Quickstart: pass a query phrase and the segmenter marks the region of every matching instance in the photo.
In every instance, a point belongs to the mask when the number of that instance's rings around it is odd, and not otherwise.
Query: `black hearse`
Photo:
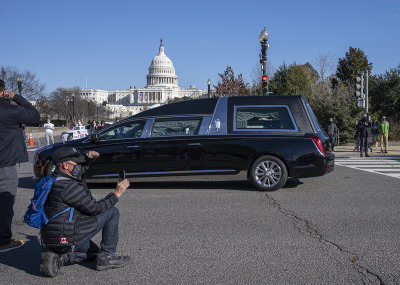
[[[95,150],[101,154],[85,174],[85,178],[117,178],[119,170],[125,170],[127,177],[166,176],[171,175],[235,174],[247,170],[248,178],[254,186],[262,190],[276,190],[283,186],[289,177],[310,177],[323,175],[334,170],[334,154],[329,151],[330,147],[326,136],[321,129],[306,98],[300,95],[292,96],[275,96],[264,96],[226,97],[191,100],[169,104],[142,112],[105,128],[85,138],[56,144],[38,149],[35,155],[34,169],[36,177],[47,175],[55,170],[50,158],[54,150],[64,145],[73,146],[81,152]]]

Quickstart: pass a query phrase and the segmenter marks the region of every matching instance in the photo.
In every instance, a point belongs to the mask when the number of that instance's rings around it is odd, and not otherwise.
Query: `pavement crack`
[[[295,227],[300,233],[318,241],[320,243],[329,248],[339,251],[341,255],[346,255],[346,260],[361,276],[362,284],[376,284],[385,285],[385,284],[381,277],[364,266],[360,265],[360,258],[357,254],[350,251],[344,248],[338,244],[328,239],[321,234],[317,229],[313,227],[311,223],[307,220],[298,216],[297,214],[290,210],[284,208],[278,201],[267,194],[265,194],[269,204],[274,207],[287,218],[291,220]]]

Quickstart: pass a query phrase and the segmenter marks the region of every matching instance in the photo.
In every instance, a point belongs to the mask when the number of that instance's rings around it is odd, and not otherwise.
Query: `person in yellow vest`
[[[386,117],[384,116],[383,116],[381,121],[378,127],[380,138],[381,147],[380,145],[381,153],[387,153],[388,138],[389,130],[389,122],[386,121]]]

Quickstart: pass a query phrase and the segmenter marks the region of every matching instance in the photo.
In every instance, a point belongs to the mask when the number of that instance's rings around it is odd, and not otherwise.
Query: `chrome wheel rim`
[[[282,170],[281,168],[276,162],[267,160],[268,161],[263,161],[256,166],[255,171],[255,176],[257,183],[264,187],[270,188],[276,185],[281,181],[282,175]]]

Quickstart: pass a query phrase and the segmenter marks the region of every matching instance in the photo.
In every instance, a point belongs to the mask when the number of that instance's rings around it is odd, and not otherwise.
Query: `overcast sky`
[[[335,66],[338,58],[344,57],[350,46],[362,49],[373,64],[372,74],[380,74],[400,64],[400,0],[337,0],[333,1],[263,0],[258,1],[212,0],[127,1],[79,0],[2,0],[0,9],[2,17],[0,55],[0,64],[34,72],[45,85],[48,93],[59,87],[86,86],[86,75],[89,88],[109,90],[126,89],[133,85],[139,88],[146,86],[146,77],[152,58],[158,54],[159,41],[163,39],[166,55],[173,61],[180,88],[187,88],[192,84],[201,89],[206,89],[208,77],[216,85],[219,73],[223,73],[227,65],[231,66],[236,74],[242,73],[246,81],[251,81],[255,68],[259,68],[260,45],[258,37],[265,25],[270,35],[268,54],[268,62],[276,69],[283,63],[314,63],[318,55],[331,55]]]

